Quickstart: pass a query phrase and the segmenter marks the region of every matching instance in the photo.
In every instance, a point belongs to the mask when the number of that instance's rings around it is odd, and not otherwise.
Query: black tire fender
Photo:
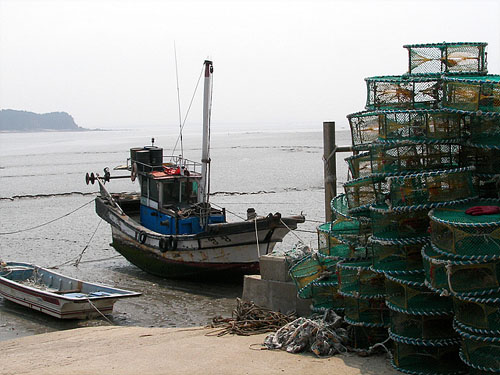
[[[167,246],[168,250],[176,250],[177,248],[177,240],[173,237],[175,236],[170,236],[168,239]]]
[[[163,237],[159,239],[159,247],[161,252],[163,253],[167,251],[168,245],[168,239]]]
[[[147,234],[143,231],[142,231],[138,233],[138,239],[141,244],[144,244],[145,243],[147,238]]]

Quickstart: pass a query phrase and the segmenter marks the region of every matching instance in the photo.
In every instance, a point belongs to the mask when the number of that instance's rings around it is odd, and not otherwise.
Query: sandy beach
[[[323,358],[319,358],[309,354],[291,354],[283,351],[260,350],[266,334],[247,336],[226,335],[221,337],[211,336],[214,331],[206,328],[150,328],[110,326],[106,327],[88,327],[36,335],[0,342],[1,375],[40,374],[82,375],[87,374],[208,374],[281,374],[294,375],[313,374],[318,375],[397,374],[385,356],[376,356],[365,358],[352,354]]]

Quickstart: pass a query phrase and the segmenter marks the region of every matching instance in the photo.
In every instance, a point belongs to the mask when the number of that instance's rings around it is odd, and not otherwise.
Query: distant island
[[[70,131],[82,131],[89,130],[80,127],[76,124],[72,116],[65,112],[56,112],[41,114],[26,111],[22,111],[9,109],[0,110],[0,131],[43,131],[47,130]]]

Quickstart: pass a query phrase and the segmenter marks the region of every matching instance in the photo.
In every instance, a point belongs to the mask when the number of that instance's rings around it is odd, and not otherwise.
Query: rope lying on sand
[[[210,326],[217,329],[207,335],[211,335],[222,336],[228,334],[234,334],[246,336],[276,331],[283,326],[296,319],[296,314],[285,314],[257,306],[253,302],[243,301],[237,297],[237,305],[230,318],[224,318],[220,316],[214,317]]]

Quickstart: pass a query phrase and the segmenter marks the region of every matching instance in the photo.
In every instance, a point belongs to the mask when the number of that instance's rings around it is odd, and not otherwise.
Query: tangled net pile
[[[321,317],[310,319],[300,317],[284,326],[274,333],[269,334],[264,341],[264,345],[269,349],[282,349],[292,353],[310,351],[319,356],[331,356],[340,353],[344,353],[348,351],[349,336],[342,318],[333,311],[331,309]]]

